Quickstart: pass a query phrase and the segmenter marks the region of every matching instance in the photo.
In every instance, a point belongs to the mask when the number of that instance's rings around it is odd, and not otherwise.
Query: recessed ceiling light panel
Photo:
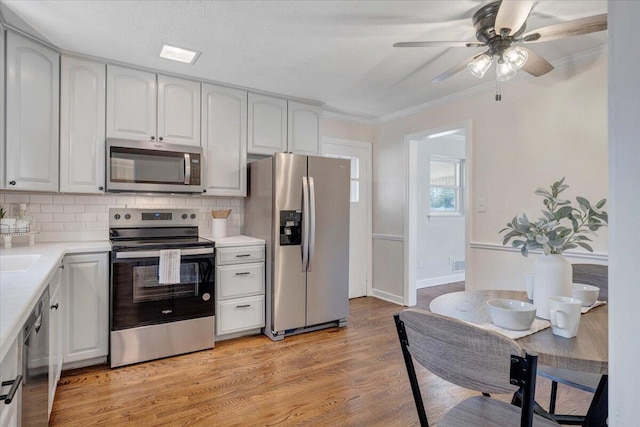
[[[194,64],[200,54],[200,52],[193,51],[165,44],[164,43],[162,49],[160,53],[160,57],[167,59],[185,63]]]

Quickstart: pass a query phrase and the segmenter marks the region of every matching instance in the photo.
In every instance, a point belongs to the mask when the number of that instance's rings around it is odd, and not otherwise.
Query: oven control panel
[[[191,209],[133,209],[111,208],[109,211],[109,227],[133,227],[192,226],[198,226],[200,215],[199,211]]]

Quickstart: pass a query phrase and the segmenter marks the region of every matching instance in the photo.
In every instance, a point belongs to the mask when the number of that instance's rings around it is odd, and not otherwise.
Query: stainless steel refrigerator
[[[248,167],[249,181],[248,196],[245,200],[244,234],[265,239],[267,254],[266,290],[266,318],[264,334],[276,341],[284,336],[332,326],[345,326],[348,314],[350,182],[350,160],[282,153],[278,153],[272,157],[250,163]]]

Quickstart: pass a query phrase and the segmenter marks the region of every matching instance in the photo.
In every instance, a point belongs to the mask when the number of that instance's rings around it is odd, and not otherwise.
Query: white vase
[[[553,296],[566,296],[570,297],[572,293],[572,267],[570,262],[561,254],[553,254],[549,255],[542,255],[535,261],[534,266],[533,302],[536,307],[536,316],[545,319],[550,319],[549,297]]]

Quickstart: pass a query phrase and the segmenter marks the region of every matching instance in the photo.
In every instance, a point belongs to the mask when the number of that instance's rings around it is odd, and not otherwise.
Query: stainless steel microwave
[[[151,141],[135,141],[116,139],[107,139],[106,150],[106,192],[171,193],[202,193],[203,187],[201,180],[202,160],[202,147],[188,146]]]

